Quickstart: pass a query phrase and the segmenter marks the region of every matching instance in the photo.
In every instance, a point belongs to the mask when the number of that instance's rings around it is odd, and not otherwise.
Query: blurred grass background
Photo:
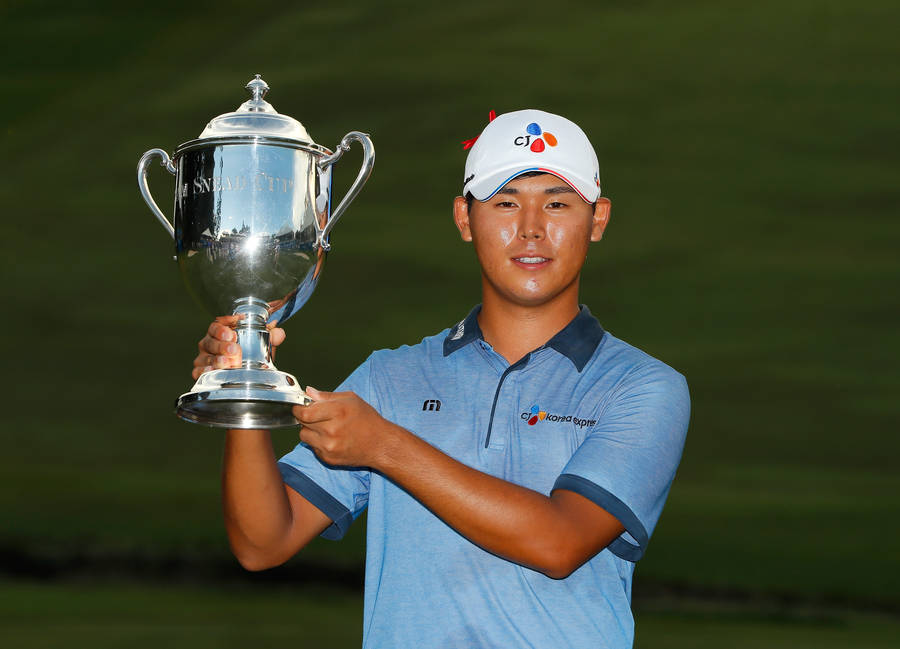
[[[189,363],[209,317],[189,301],[171,260],[171,244],[140,198],[135,182],[136,160],[150,147],[169,150],[198,135],[208,120],[244,101],[246,80],[261,72],[275,108],[302,121],[318,143],[333,147],[349,129],[370,132],[378,154],[374,175],[333,236],[334,248],[320,286],[307,306],[289,322],[278,365],[321,388],[332,388],[374,349],[412,343],[459,320],[479,300],[478,267],[450,221],[450,201],[459,192],[465,155],[459,142],[479,133],[489,113],[535,107],[565,114],[588,131],[599,153],[604,191],[613,201],[612,223],[585,267],[582,297],[608,330],[682,370],[692,387],[693,417],[681,470],[634,586],[639,646],[887,647],[900,633],[898,315],[900,45],[895,35],[900,8],[893,2],[491,2],[423,3],[57,2],[0,1],[0,132],[3,292],[7,326],[0,482],[0,627],[13,646],[206,646],[269,645],[301,637],[301,646],[358,646],[361,629],[361,595],[354,577],[362,563],[364,522],[342,543],[318,542],[272,577],[243,574],[228,556],[217,495],[222,433],[179,422],[170,412],[173,399],[190,386]],[[172,180],[157,167],[149,180],[158,202],[170,212]],[[361,156],[356,148],[338,165],[339,187],[349,185]],[[275,434],[279,451],[293,446],[295,431]]]

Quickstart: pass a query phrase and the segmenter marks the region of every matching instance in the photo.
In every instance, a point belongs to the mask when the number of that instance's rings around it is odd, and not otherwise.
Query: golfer
[[[534,109],[502,114],[487,125],[468,153],[462,193],[453,203],[453,217],[463,241],[473,244],[481,270],[482,302],[456,324],[412,346],[374,352],[334,393],[307,388],[313,403],[293,410],[301,424],[299,446],[276,462],[267,430],[232,430],[226,434],[223,491],[226,530],[235,556],[249,570],[262,570],[285,562],[318,535],[338,540],[362,511],[368,507],[363,646],[369,648],[627,648],[633,645],[634,625],[630,606],[633,569],[646,550],[680,460],[689,417],[689,398],[685,378],[668,366],[605,331],[579,297],[580,274],[591,242],[600,242],[610,217],[610,200],[601,196],[597,156],[582,129],[563,117]],[[231,318],[214,321],[200,344],[193,374],[240,363]],[[272,329],[273,345],[284,341],[284,331]]]

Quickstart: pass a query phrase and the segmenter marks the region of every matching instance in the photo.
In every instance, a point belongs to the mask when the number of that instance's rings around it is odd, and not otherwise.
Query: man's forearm
[[[615,518],[577,494],[557,492],[551,497],[489,475],[460,463],[401,427],[386,422],[382,432],[383,447],[372,467],[405,489],[449,525],[470,540],[490,552],[554,577],[564,577],[620,534],[623,528]]]
[[[291,523],[291,514],[287,497],[274,458],[269,431],[261,430],[229,430],[226,435],[222,476],[222,494],[225,525],[233,551],[240,561],[251,560],[252,555],[275,544],[288,533]]]
[[[302,424],[300,436],[326,464],[340,466],[364,466],[372,468],[395,482],[462,535],[488,551],[554,577],[564,577],[611,542],[624,529],[619,521],[593,502],[571,491],[559,490],[548,496],[494,477],[467,466],[436,449],[405,429],[386,420],[370,405],[351,392],[328,393],[306,388],[315,401],[310,405],[294,407],[293,413]]]
[[[321,526],[321,522],[309,519],[297,521],[275,461],[269,432],[262,430],[229,430],[226,435],[222,477],[222,493],[225,524],[232,550],[242,565],[251,570],[261,569],[277,565],[288,559],[304,544],[318,533],[318,527],[311,528],[305,533],[297,529],[298,525]]]

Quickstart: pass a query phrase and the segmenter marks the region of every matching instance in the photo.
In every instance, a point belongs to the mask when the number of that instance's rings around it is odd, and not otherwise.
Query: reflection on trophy
[[[269,86],[258,75],[245,86],[253,95],[235,111],[213,118],[198,138],[180,145],[170,158],[161,148],[145,152],[137,167],[138,184],[144,200],[175,241],[176,259],[188,291],[213,316],[231,313],[243,316],[236,330],[243,357],[241,368],[209,371],[200,377],[191,390],[177,399],[176,414],[187,421],[228,428],[275,428],[297,424],[290,407],[310,401],[294,376],[274,368],[266,323],[271,319],[283,322],[303,306],[318,282],[329,246],[329,233],[370,176],[374,162],[374,148],[367,134],[354,131],[347,134],[334,152],[314,143],[301,123],[277,112],[264,98]],[[331,211],[331,169],[355,139],[363,145],[364,160],[354,183],[336,208]],[[176,178],[174,228],[151,197],[147,182],[147,169],[154,157]]]

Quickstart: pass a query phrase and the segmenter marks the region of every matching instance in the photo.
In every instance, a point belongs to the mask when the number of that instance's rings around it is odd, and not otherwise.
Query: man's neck
[[[557,300],[538,306],[525,306],[517,305],[485,295],[481,311],[478,316],[478,323],[485,340],[512,365],[530,352],[542,346],[574,319],[580,310],[576,296],[562,296]]]

